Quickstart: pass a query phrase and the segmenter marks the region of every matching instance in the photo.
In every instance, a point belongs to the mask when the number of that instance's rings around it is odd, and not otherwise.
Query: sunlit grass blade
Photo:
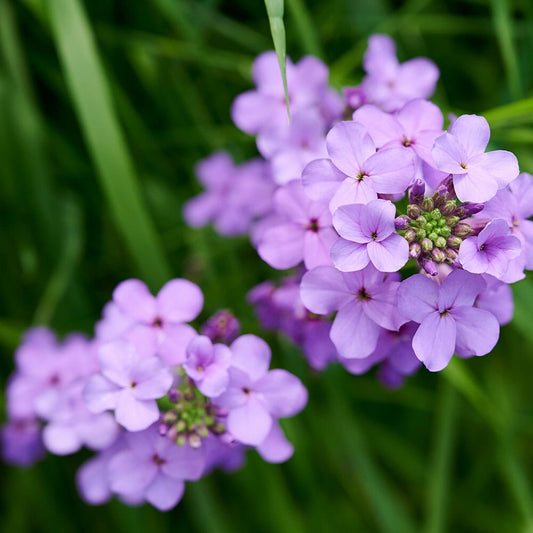
[[[46,0],[54,38],[73,102],[91,155],[98,172],[102,186],[116,224],[125,241],[129,251],[136,262],[140,275],[152,286],[160,286],[170,278],[170,269],[160,245],[158,236],[145,207],[131,158],[111,98],[107,82],[95,45],[91,28],[79,0]]]
[[[493,15],[493,19],[499,44],[509,83],[510,92],[513,99],[519,99],[522,95],[520,75],[517,56],[514,44],[513,22],[511,16],[510,8],[508,0],[491,0]]]
[[[304,0],[287,0],[287,9],[291,12],[295,25],[296,30],[298,33],[305,53],[319,57],[323,57],[323,53],[319,38],[309,12],[306,7]]]
[[[284,0],[265,0],[266,9],[268,14],[271,32],[275,50],[277,55],[282,76],[287,106],[288,117],[290,118],[290,107],[286,73],[286,45],[285,28],[283,20],[284,10]]]
[[[521,123],[533,121],[533,97],[531,97],[488,110],[482,113],[482,114],[487,120],[492,128],[504,127],[511,123]]]

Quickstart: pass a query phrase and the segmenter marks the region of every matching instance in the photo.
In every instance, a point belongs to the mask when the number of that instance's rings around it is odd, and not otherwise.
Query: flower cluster
[[[388,386],[395,387],[422,365],[434,372],[445,368],[454,353],[463,358],[488,354],[498,341],[500,326],[511,320],[513,307],[509,284],[521,280],[533,261],[533,180],[533,176],[520,172],[516,156],[505,150],[488,150],[491,129],[483,116],[461,115],[446,128],[440,107],[429,101],[440,75],[437,66],[430,59],[418,58],[399,63],[392,38],[382,35],[371,36],[363,63],[366,74],[359,86],[343,88],[344,106],[328,86],[327,66],[308,56],[295,65],[288,61],[287,76],[291,121],[287,121],[282,80],[273,51],[257,57],[252,70],[256,88],[237,97],[232,107],[232,119],[240,129],[256,136],[257,146],[271,172],[273,189],[269,211],[246,222],[250,238],[260,257],[276,270],[297,269],[279,282],[265,281],[248,294],[264,327],[281,331],[302,348],[311,366],[319,371],[332,361],[339,361],[352,373],[361,374],[379,363],[378,377]],[[225,205],[227,196],[219,196],[219,205]]]
[[[294,451],[280,427],[279,419],[296,415],[307,403],[307,391],[297,377],[282,369],[270,370],[271,351],[265,341],[254,335],[239,335],[239,322],[229,311],[220,311],[208,320],[198,333],[189,323],[198,317],[203,307],[203,296],[199,287],[185,279],[170,280],[154,298],[143,282],[130,278],[117,286],[92,339],[74,333],[60,343],[47,328],[30,329],[16,353],[16,369],[9,382],[7,390],[8,422],[1,431],[4,460],[21,465],[30,465],[41,457],[45,450],[56,455],[72,454],[85,446],[99,453],[80,467],[77,478],[80,493],[88,503],[101,504],[114,495],[130,505],[148,502],[163,511],[174,507],[182,497],[186,481],[198,480],[214,468],[236,469],[243,463],[245,450],[253,446],[266,461],[277,463],[288,459]]]

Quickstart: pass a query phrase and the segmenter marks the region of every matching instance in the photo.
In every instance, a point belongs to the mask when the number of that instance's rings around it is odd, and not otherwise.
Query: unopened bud
[[[431,256],[434,261],[438,263],[442,263],[446,260],[446,256],[442,249],[438,248],[434,248],[431,253]]]
[[[423,211],[428,212],[432,211],[434,208],[434,203],[432,198],[428,197],[427,197],[422,201],[422,205],[421,206]]]
[[[190,434],[188,438],[188,443],[191,448],[200,448],[202,444],[202,442],[200,436],[196,434]]]
[[[457,236],[453,235],[447,238],[446,242],[448,247],[455,249],[459,248],[462,242],[462,239]]]
[[[456,207],[456,203],[453,201],[447,201],[440,209],[441,213],[445,216],[448,216],[455,212]]]
[[[417,232],[414,229],[410,228],[408,229],[407,229],[404,235],[404,238],[410,243],[416,240],[417,236]]]
[[[423,269],[430,275],[433,276],[437,276],[438,274],[438,270],[434,262],[430,260],[424,260],[422,264]]]
[[[456,250],[453,250],[449,248],[448,247],[445,251],[446,257],[450,260],[454,262],[455,262],[458,256],[458,254]]]
[[[446,218],[446,223],[449,227],[453,227],[460,221],[459,217],[455,216],[450,216]]]
[[[176,444],[181,447],[182,446],[184,445],[187,439],[186,435],[182,433],[183,434],[179,434],[176,438]]]
[[[404,230],[408,228],[410,223],[410,219],[411,218],[406,215],[399,215],[395,220],[395,229],[398,230]]]
[[[463,238],[467,237],[473,233],[473,230],[471,226],[465,223],[458,223],[453,229],[453,234],[459,237]]]
[[[480,212],[484,209],[484,204],[480,203],[470,203],[462,206],[465,210],[465,217],[469,217]]]
[[[410,244],[409,249],[409,256],[412,258],[418,258],[422,250],[421,246],[418,242],[414,242]]]
[[[433,196],[434,203],[435,207],[439,208],[440,207],[448,200],[448,191],[446,186],[442,185],[440,185]]]
[[[409,199],[411,204],[418,203],[422,202],[425,192],[425,184],[423,180],[418,177],[414,182],[410,192]]]
[[[439,235],[435,232],[433,231],[429,233],[427,237],[433,241],[435,242],[438,239]]]
[[[445,238],[441,236],[439,236],[434,242],[436,247],[441,248],[441,249],[446,247],[447,242]]]
[[[420,216],[421,212],[421,211],[420,207],[416,204],[409,204],[407,207],[407,212],[408,216],[412,219],[416,219]]]
[[[424,252],[430,252],[433,248],[433,241],[428,238],[424,238],[423,240],[422,238],[421,245],[423,251],[424,249]]]
[[[186,423],[184,420],[180,420],[176,423],[175,427],[177,432],[183,432],[186,428]]]

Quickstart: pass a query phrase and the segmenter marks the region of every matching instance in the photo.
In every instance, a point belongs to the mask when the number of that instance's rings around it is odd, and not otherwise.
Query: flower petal
[[[232,366],[241,370],[249,376],[253,382],[264,376],[268,370],[271,358],[271,351],[269,345],[262,339],[254,335],[248,334],[239,337],[231,344],[230,348],[233,354],[232,361]]]
[[[490,128],[487,121],[484,117],[475,115],[462,115],[455,120],[449,129],[449,133],[453,135],[464,149],[468,159],[485,151],[490,138]]]
[[[277,421],[273,421],[270,432],[265,439],[257,448],[259,455],[266,461],[270,463],[281,463],[286,461],[293,455],[294,449],[293,445],[286,439],[282,429]]]
[[[420,323],[430,314],[438,308],[439,288],[436,282],[421,274],[416,274],[401,282],[398,292],[398,310],[408,319]]]
[[[157,296],[157,312],[160,318],[165,322],[188,322],[195,319],[201,311],[203,306],[203,295],[201,289],[195,284],[185,279],[174,279],[169,281],[162,287]]]
[[[409,246],[406,240],[398,234],[393,233],[384,240],[368,243],[367,250],[370,260],[379,271],[384,272],[395,272],[402,268],[408,260]]]
[[[275,369],[270,371],[254,385],[254,391],[261,393],[270,414],[277,418],[281,418],[293,416],[298,413],[305,407],[308,398],[308,394],[306,389],[298,378],[292,374],[282,369]]]
[[[256,446],[262,443],[269,434],[272,424],[272,417],[260,401],[251,394],[247,402],[242,406],[231,410],[227,418],[227,426],[228,430],[236,439],[245,444]]]
[[[332,246],[330,254],[334,264],[337,269],[343,272],[349,272],[361,270],[367,266],[369,262],[369,256],[367,252],[367,245],[349,241],[339,238]]]
[[[136,400],[130,389],[124,389],[119,393],[115,413],[116,421],[126,429],[133,432],[144,430],[159,419],[159,410],[155,400]]]
[[[183,496],[185,488],[185,483],[181,480],[171,478],[163,474],[159,473],[152,482],[146,489],[144,496],[147,501],[160,511],[168,511],[177,505]]]
[[[120,283],[113,292],[113,300],[122,312],[128,316],[133,318],[138,321],[146,323],[152,322],[155,317],[156,311],[156,302],[154,297],[149,290],[145,283],[137,279],[129,279]]]
[[[336,269],[332,267],[318,267],[306,273],[302,279],[300,290],[301,299],[304,304],[310,311],[320,314],[327,314],[338,309],[355,297],[346,286],[342,274]]]
[[[489,312],[485,310],[466,306],[454,308],[450,312],[456,321],[457,327],[457,354],[464,356],[468,356],[472,355],[481,356],[487,354],[493,349],[497,342],[499,337],[499,325],[497,319]]]
[[[453,317],[449,315],[440,316],[439,312],[435,311],[424,318],[413,338],[413,349],[417,357],[426,367],[429,371],[439,371],[446,367],[454,353],[456,338],[456,323]]]

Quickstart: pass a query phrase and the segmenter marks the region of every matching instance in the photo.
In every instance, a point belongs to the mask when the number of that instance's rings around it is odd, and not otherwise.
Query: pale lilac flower
[[[452,175],[454,188],[458,198],[463,202],[486,202],[495,196],[498,190],[504,188],[517,177],[519,172],[517,159],[511,152],[500,150],[485,152],[490,136],[490,128],[485,118],[475,115],[462,115],[451,125],[448,131],[436,139],[432,154],[437,168]]]
[[[308,195],[315,200],[330,202],[330,209],[332,213],[341,205],[356,203],[365,204],[377,198],[378,194],[403,194],[411,184],[416,170],[416,156],[412,151],[399,148],[388,148],[376,152],[376,147],[364,126],[354,122],[344,121],[335,125],[327,135],[327,146],[330,160],[322,159],[313,161],[306,166],[302,174],[303,184]]]
[[[481,232],[476,236],[469,237],[461,243],[458,257],[464,269],[470,272],[478,274],[488,274],[500,279],[507,274],[509,262],[519,256],[521,251],[521,244],[519,239],[511,234],[510,230],[506,222],[501,219],[496,219],[487,224]],[[523,271],[517,279],[509,280],[505,279],[505,281],[513,282],[524,277]]]
[[[99,357],[101,368],[101,374],[97,374],[91,377],[83,392],[88,409],[93,413],[101,413],[107,410],[115,410],[115,417],[117,422],[130,431],[139,431],[147,428],[159,418],[159,410],[155,400],[164,397],[172,385],[173,375],[158,357],[143,357],[135,348],[133,344],[123,340],[118,340],[102,345],[99,350]]]
[[[230,347],[232,354],[232,365],[230,369],[230,381],[227,391],[214,400],[216,404],[228,410],[226,425],[228,431],[241,443],[256,446],[261,445],[268,436],[276,419],[292,416],[301,411],[307,402],[307,391],[298,378],[282,369],[268,370],[272,353],[267,343],[255,335],[244,335],[235,340]]]
[[[353,115],[353,120],[363,125],[367,130],[378,149],[390,147],[403,147],[414,151],[421,159],[434,166],[431,151],[436,138],[443,133],[443,116],[438,106],[426,100],[418,99],[409,102],[394,114],[387,113],[373,105],[366,105],[355,111]]]
[[[418,98],[429,98],[433,94],[439,75],[439,70],[433,62],[426,58],[417,58],[401,63],[397,60],[395,43],[389,36],[376,34],[369,38],[368,47],[363,60],[363,65],[367,74],[360,85],[364,92],[366,103],[374,104],[389,112],[399,109],[409,101]]]
[[[256,86],[255,90],[248,91],[238,96],[233,103],[231,111],[232,118],[237,127],[249,134],[258,135],[258,142],[265,135],[265,131],[278,131],[280,127],[288,127],[289,123],[284,89],[278,60],[275,52],[269,51],[260,55],[255,59],[252,69],[252,77]],[[324,118],[325,122],[330,123],[342,114],[342,101],[328,86],[328,69],[325,64],[316,58],[309,56],[305,56],[295,66],[288,57],[286,63],[287,83],[291,113],[296,113],[303,109],[317,109]]]
[[[317,265],[332,264],[329,256],[330,247],[338,236],[332,226],[331,217],[327,203],[315,201],[308,198],[303,189],[301,182],[295,180],[282,187],[276,192],[274,201],[277,212],[280,218],[269,228],[264,229],[258,243],[258,252],[262,259],[275,269],[286,269],[296,266],[303,260],[307,268],[312,268]]]
[[[180,500],[183,494],[185,485],[183,480],[198,480],[204,471],[205,463],[205,453],[203,449],[193,449],[187,445],[179,446],[164,437],[160,436],[155,425],[141,432],[126,434],[126,449],[120,451],[109,461],[108,470],[111,491],[122,497],[145,500],[161,511],[165,511],[174,507]]]
[[[183,367],[188,376],[193,379],[198,389],[205,395],[212,398],[223,393],[227,386],[229,381],[228,369],[231,362],[231,352],[229,348],[222,344],[213,344],[207,336],[199,335],[192,340],[187,349],[187,358]]]
[[[114,290],[112,305],[106,306],[106,315],[97,330],[106,332],[105,341],[123,337],[134,343],[137,349],[146,357],[157,355],[170,365],[182,364],[185,359],[185,351],[188,344],[196,334],[195,330],[186,323],[197,317],[203,306],[203,296],[199,286],[185,279],[173,279],[166,283],[155,298],[150,292],[145,283],[136,279],[130,279],[120,283]],[[102,324],[109,317],[113,317],[113,325],[107,329]],[[122,315],[122,319],[117,318]]]
[[[522,259],[523,267],[529,270],[533,269],[533,221],[527,219],[533,216],[533,176],[527,173],[521,173],[515,180],[510,183],[508,187],[499,191],[496,196],[486,203],[483,212],[478,215],[478,218],[490,220],[496,218],[505,220],[513,234],[520,239],[522,246]]]
[[[332,325],[330,336],[341,357],[348,358],[367,358],[376,348],[378,340],[383,328],[395,331],[407,320],[402,320],[397,310],[397,291],[400,284],[394,277],[387,276],[375,269],[371,264],[364,269],[356,272],[343,273],[332,267],[319,267],[305,274],[301,286],[301,297],[304,304],[310,311],[320,314],[327,314],[338,311]]]
[[[270,431],[267,436],[260,445],[257,446],[257,451],[262,458],[267,462],[275,464],[285,462],[293,455],[294,449],[293,445],[287,439],[278,421],[274,419]]]
[[[360,270],[367,266],[370,261],[379,270],[383,272],[391,272],[399,270],[408,260],[409,248],[408,241],[396,233],[394,222],[396,209],[393,203],[385,200],[378,199],[372,201],[365,205],[359,204],[352,204],[339,207],[333,214],[333,225],[341,237],[332,246],[330,255],[336,267],[340,270],[346,272]]]
[[[421,274],[415,275],[402,282],[398,294],[398,306],[401,313],[407,318],[420,324],[413,338],[413,347],[415,354],[430,371],[439,371],[446,367],[455,351],[460,356],[476,355],[480,356],[489,353],[495,345],[499,336],[499,324],[495,317],[489,312],[473,306],[475,299],[486,287],[483,277],[460,270],[454,270],[439,286],[436,282]]]
[[[225,152],[218,152],[197,163],[196,173],[200,182],[205,188],[204,192],[188,201],[184,206],[183,215],[188,225],[192,227],[202,227],[212,223],[219,234],[229,236],[246,234],[254,220],[266,214],[271,209],[272,197],[275,188],[268,163],[259,159],[254,159],[240,165],[235,165],[230,155]]]

